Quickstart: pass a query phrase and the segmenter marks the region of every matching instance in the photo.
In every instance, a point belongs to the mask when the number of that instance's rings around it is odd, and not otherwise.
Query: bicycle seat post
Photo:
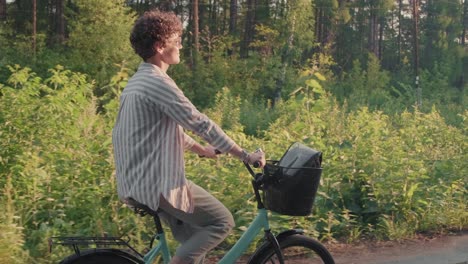
[[[152,214],[156,228],[158,234],[160,234],[164,231],[163,230],[160,218],[159,217],[157,214],[154,214],[153,216]]]

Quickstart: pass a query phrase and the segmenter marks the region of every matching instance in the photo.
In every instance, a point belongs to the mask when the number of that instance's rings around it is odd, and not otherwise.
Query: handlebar
[[[254,168],[259,168],[260,166],[260,162],[256,161],[258,162],[255,162],[251,167],[251,165],[246,162],[243,162],[243,163],[251,175],[254,179],[257,179],[257,174],[259,173],[255,173],[252,168],[253,165]]]

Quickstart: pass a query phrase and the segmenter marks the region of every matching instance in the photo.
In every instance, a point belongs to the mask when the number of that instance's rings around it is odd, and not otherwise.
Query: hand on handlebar
[[[261,149],[258,149],[254,152],[250,153],[248,159],[248,163],[252,165],[257,168],[262,168],[264,167],[266,163],[265,154]]]

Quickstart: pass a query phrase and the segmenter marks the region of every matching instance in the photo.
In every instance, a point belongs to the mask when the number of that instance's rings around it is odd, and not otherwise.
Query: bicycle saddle
[[[129,197],[124,200],[124,201],[129,207],[133,209],[135,213],[140,215],[143,216],[144,216],[148,214],[152,216],[158,216],[158,213],[150,208],[146,205],[139,202],[130,197]]]

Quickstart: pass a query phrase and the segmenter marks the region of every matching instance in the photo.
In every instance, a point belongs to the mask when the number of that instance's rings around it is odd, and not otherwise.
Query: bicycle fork
[[[275,253],[278,257],[280,264],[284,264],[284,257],[279,243],[276,237],[272,234],[270,230],[265,230],[265,236],[268,242],[273,246]]]

